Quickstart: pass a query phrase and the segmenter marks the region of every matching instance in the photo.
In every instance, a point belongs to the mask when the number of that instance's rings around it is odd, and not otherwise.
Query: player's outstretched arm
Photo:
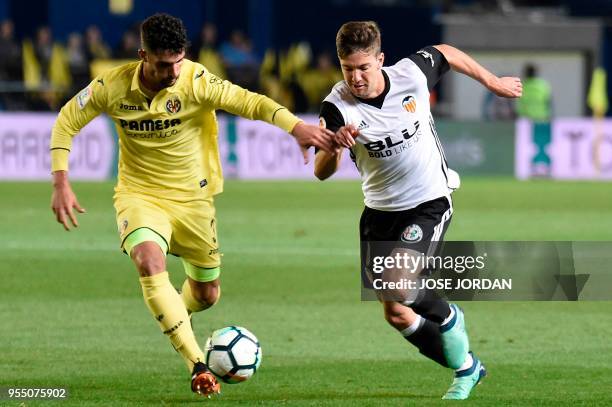
[[[73,227],[78,227],[78,223],[73,208],[80,213],[85,213],[85,209],[80,206],[68,180],[67,171],[55,171],[52,173],[53,177],[53,189],[51,207],[56,217],[57,222],[63,225],[66,231],[70,231],[69,219]]]
[[[479,64],[477,61],[462,51],[452,46],[446,44],[434,45],[444,56],[453,70],[466,75],[476,80],[485,86],[485,87],[498,96],[510,98],[516,98],[522,96],[522,84],[520,78],[516,77],[498,77]]]

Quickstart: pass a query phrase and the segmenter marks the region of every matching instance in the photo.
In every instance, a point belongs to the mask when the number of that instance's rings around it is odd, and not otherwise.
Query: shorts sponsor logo
[[[166,111],[171,114],[174,114],[179,112],[181,108],[181,103],[178,97],[173,97],[167,101],[165,107],[166,107]]]
[[[320,128],[324,128],[325,130],[326,126],[326,121],[323,116],[319,117],[319,126]]]
[[[408,243],[415,243],[421,241],[423,237],[423,232],[420,226],[415,224],[412,224],[405,229],[401,236],[401,240]]]

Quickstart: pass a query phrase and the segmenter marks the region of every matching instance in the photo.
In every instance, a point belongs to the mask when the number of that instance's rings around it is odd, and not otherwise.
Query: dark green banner
[[[515,126],[514,122],[460,122],[437,120],[436,124],[439,136],[444,147],[449,166],[461,175],[495,175],[514,176],[514,138]]]

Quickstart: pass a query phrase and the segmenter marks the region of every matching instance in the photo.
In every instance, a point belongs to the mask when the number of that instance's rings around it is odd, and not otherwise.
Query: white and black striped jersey
[[[330,130],[336,131],[345,124],[353,124],[360,132],[350,153],[361,175],[365,206],[385,211],[399,211],[413,208],[422,203],[444,196],[450,198],[450,193],[459,186],[458,174],[448,168],[442,147],[437,135],[430,109],[430,92],[442,75],[449,70],[449,65],[442,53],[434,47],[427,47],[393,65],[382,69],[385,85],[384,93],[373,99],[360,99],[353,95],[345,81],[338,82],[322,103],[320,115],[322,123]]]

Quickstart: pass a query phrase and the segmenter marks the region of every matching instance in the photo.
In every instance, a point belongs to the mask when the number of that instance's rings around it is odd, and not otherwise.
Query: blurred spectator
[[[342,75],[340,71],[334,64],[332,55],[328,52],[323,52],[317,56],[316,65],[313,69],[309,69],[301,76],[300,81],[308,99],[309,110],[316,111],[320,105],[321,101],[328,95],[334,85],[338,82],[342,80]]]
[[[35,45],[29,40],[24,40],[22,48],[23,56],[23,75],[25,87],[33,92],[31,96],[31,102],[35,108],[42,109],[46,106],[48,110],[56,107],[61,99],[63,92],[69,90],[71,83],[68,55],[64,47],[57,43],[53,43],[51,31],[48,27],[44,26],[38,29]]]
[[[38,29],[34,49],[34,53],[40,67],[41,78],[43,82],[49,82],[49,67],[53,49],[52,34],[50,28],[47,26],[43,26]]]
[[[222,44],[220,50],[222,57],[227,66],[234,67],[249,65],[257,65],[258,61],[252,50],[252,46],[250,41],[241,30],[233,30],[230,36],[230,41],[227,41]]]
[[[211,23],[207,23],[203,25],[201,32],[200,40],[196,45],[198,51],[197,56],[198,62],[205,66],[212,73],[222,78],[227,78],[222,58],[217,50],[217,29],[215,25]]]
[[[258,82],[258,60],[252,50],[252,46],[250,40],[239,30],[234,30],[231,34],[229,42],[224,42],[220,48],[220,53],[226,68],[228,79],[237,84],[251,90],[257,90]]]
[[[547,177],[550,175],[551,159],[547,151],[552,139],[550,122],[552,114],[551,87],[549,83],[543,78],[539,78],[536,66],[531,64],[527,64],[524,69],[523,86],[523,94],[521,98],[517,100],[517,110],[520,117],[523,117],[531,120],[533,124],[533,141],[536,151],[531,161],[532,175],[536,176]]]
[[[549,83],[545,79],[538,77],[537,67],[532,64],[528,64],[524,67],[523,84],[523,94],[521,98],[517,100],[517,110],[520,117],[524,117],[536,121],[549,121],[551,117],[551,88]]]
[[[21,48],[14,37],[14,26],[12,20],[4,20],[0,25],[0,81],[19,81],[22,79],[21,56]]]
[[[80,89],[86,86],[89,81],[89,65],[87,59],[82,36],[81,34],[74,32],[68,36],[67,52],[68,64],[73,83],[73,88]]]
[[[140,46],[140,41],[138,33],[132,29],[125,31],[122,37],[119,48],[115,51],[114,58],[119,59],[138,59],[138,50]]]
[[[103,40],[102,35],[98,27],[94,25],[90,25],[87,29],[85,34],[86,40],[86,54],[89,61],[96,59],[106,59],[111,57],[111,52],[109,47]]]

